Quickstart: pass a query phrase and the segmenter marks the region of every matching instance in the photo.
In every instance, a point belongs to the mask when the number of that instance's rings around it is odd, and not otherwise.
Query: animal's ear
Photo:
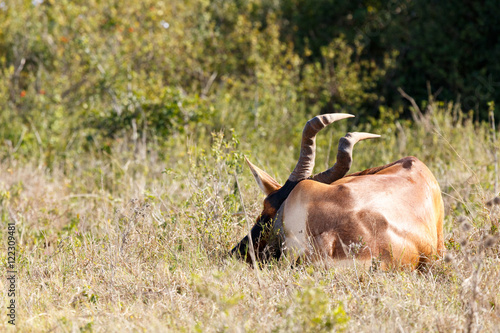
[[[245,159],[255,179],[262,191],[266,196],[275,191],[281,188],[281,185],[269,175],[264,171],[254,165],[245,157]]]

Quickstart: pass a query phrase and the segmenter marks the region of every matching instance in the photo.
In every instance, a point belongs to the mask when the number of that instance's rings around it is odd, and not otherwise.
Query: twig
[[[202,91],[202,96],[206,96],[210,90],[214,82],[217,77],[218,73],[217,72],[213,72],[209,78],[205,86]]]
[[[413,112],[412,111],[412,116],[415,122],[418,122],[423,120],[423,115],[419,107],[414,99],[410,96],[400,87],[396,88],[401,95],[401,96],[409,101],[412,105],[414,109],[418,114],[419,119],[418,120]]]
[[[494,186],[494,190],[495,196],[498,195],[498,151],[496,145],[497,141],[496,140],[496,132],[494,114],[494,107],[490,106],[489,115],[490,122],[491,124],[492,134],[491,136],[493,149],[494,159],[495,175]]]
[[[19,77],[26,63],[26,59],[25,58],[21,58],[19,66],[16,69],[14,73],[15,78],[16,77]]]
[[[257,280],[260,288],[262,285],[259,272],[259,271],[256,260],[255,251],[252,238],[251,232],[251,228],[245,206],[243,200],[240,187],[239,184],[238,178],[235,171],[234,175],[237,187],[240,200],[245,218],[246,224],[247,224],[249,243],[249,249],[250,255],[252,262],[252,264],[256,273]]]
[[[27,130],[26,129],[24,126],[19,140],[15,147],[14,146],[13,153],[16,153],[18,149],[19,149],[22,143]]]

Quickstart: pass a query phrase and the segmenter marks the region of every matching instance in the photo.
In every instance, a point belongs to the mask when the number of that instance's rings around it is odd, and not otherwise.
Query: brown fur
[[[442,256],[444,251],[443,225],[444,211],[440,188],[435,178],[426,166],[415,157],[406,157],[400,160],[383,166],[372,168],[346,176],[328,184],[310,179],[297,182],[287,181],[283,188],[270,176],[247,161],[260,187],[267,196],[264,202],[264,208],[251,232],[258,258],[265,260],[270,255],[279,259],[283,250],[290,252],[305,260],[325,260],[333,263],[354,258],[370,263],[374,260],[379,261],[382,267],[404,266],[418,268],[436,256]],[[246,237],[231,251],[245,256],[248,245],[248,237]],[[276,228],[276,214],[280,209],[279,228]]]
[[[285,231],[287,227],[287,208],[299,204],[307,208],[307,232],[315,253],[308,251],[305,255],[316,259],[318,252],[325,258],[341,260],[354,256],[362,261],[377,257],[387,266],[401,265],[415,268],[437,255],[442,255],[444,250],[443,237],[443,205],[439,186],[433,175],[424,164],[414,157],[408,157],[381,167],[373,168],[347,176],[329,185],[307,180],[298,184],[290,194],[285,203],[284,219]]]

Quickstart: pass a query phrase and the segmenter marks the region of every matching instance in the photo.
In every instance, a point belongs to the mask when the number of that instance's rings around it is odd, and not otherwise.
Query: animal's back
[[[353,256],[360,260],[370,261],[376,257],[386,264],[398,264],[415,266],[436,254],[441,254],[444,248],[442,231],[443,215],[443,205],[439,187],[434,177],[427,167],[415,157],[408,157],[394,163],[353,174],[328,185],[312,181],[303,181],[294,189],[284,204],[283,217],[287,249],[312,258],[347,259]]]

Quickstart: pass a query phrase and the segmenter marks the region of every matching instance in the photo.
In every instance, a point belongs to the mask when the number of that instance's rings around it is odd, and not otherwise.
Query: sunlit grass
[[[209,140],[174,146],[164,153],[172,157],[164,162],[143,147],[132,147],[133,154],[119,145],[111,155],[92,156],[83,163],[75,162],[75,174],[67,174],[56,168],[49,171],[35,161],[22,164],[12,160],[0,165],[1,222],[17,221],[18,253],[18,329],[25,331],[225,331],[395,331],[495,331],[500,321],[498,282],[500,278],[498,227],[500,208],[494,201],[487,205],[487,201],[493,198],[492,145],[487,127],[467,121],[457,123],[444,108],[441,115],[427,118],[428,123],[396,126],[393,121],[373,127],[384,139],[357,144],[353,170],[388,162],[406,155],[415,155],[427,163],[441,184],[446,210],[445,241],[448,251],[447,260],[439,260],[425,273],[403,271],[371,272],[356,267],[328,269],[309,265],[290,267],[286,260],[262,267],[259,271],[227,256],[227,252],[247,231],[233,174],[238,173],[245,208],[253,219],[260,211],[262,198],[249,172],[242,168],[242,153],[264,159],[267,150],[276,148],[227,137],[215,133]],[[289,171],[283,165],[294,166],[294,148],[280,152],[282,163],[261,161],[279,179],[286,179]],[[318,138],[318,159],[323,159],[330,131]],[[0,327],[10,328],[3,320]],[[5,228],[0,231],[5,240]]]

